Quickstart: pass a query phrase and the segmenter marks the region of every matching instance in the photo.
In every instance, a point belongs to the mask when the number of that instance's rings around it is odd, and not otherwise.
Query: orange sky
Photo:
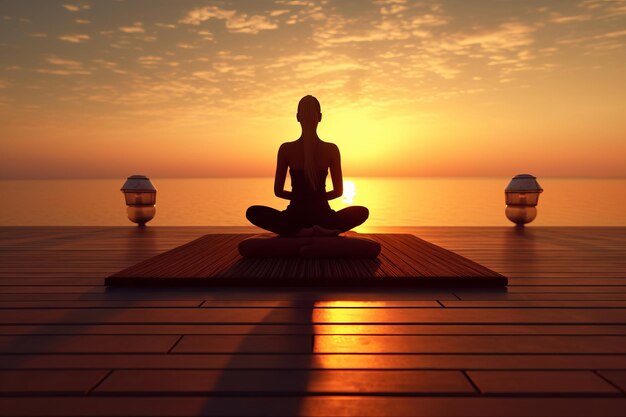
[[[320,99],[324,116],[319,129],[322,139],[339,144],[346,176],[509,176],[525,171],[541,176],[626,176],[626,53],[626,2],[594,0],[564,1],[311,1],[297,0],[212,2],[141,0],[121,2],[0,1],[0,178],[73,178],[122,177],[139,172],[153,177],[272,176],[278,144],[299,137],[294,111],[300,97],[311,93]]]

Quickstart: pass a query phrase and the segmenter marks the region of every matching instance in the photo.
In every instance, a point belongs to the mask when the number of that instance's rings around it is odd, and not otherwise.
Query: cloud
[[[608,39],[626,36],[626,30],[622,30],[620,31],[616,31],[610,32],[603,34],[594,36],[594,39]]]
[[[626,14],[626,1],[622,0],[585,0],[579,3],[578,7],[588,10],[595,11],[602,11],[610,16],[620,16]]]
[[[402,4],[391,4],[385,7],[381,7],[380,12],[383,15],[392,15],[400,13],[408,9],[407,8],[406,6]]]
[[[459,69],[449,65],[444,59],[434,57],[427,62],[427,68],[432,72],[443,78],[448,80],[456,78],[461,72]]]
[[[331,57],[332,53],[319,49],[310,53],[299,53],[291,55],[287,55],[279,56],[274,59],[272,63],[266,65],[265,67],[271,69],[287,67],[293,67],[302,62],[317,61],[327,57]]]
[[[119,31],[126,33],[145,33],[145,29],[143,28],[143,24],[140,22],[136,22],[131,26],[125,26],[119,27]]]
[[[197,25],[208,20],[213,19],[224,20],[226,28],[231,32],[236,33],[256,34],[263,30],[272,30],[278,27],[275,23],[269,21],[266,16],[258,15],[248,15],[244,13],[239,14],[233,10],[222,9],[216,6],[207,6],[201,8],[191,9],[179,22],[184,24]]]
[[[55,57],[48,57],[46,61],[51,64],[56,65],[58,65],[70,67],[81,67],[82,63],[78,61],[68,60],[63,59]]]
[[[182,43],[177,43],[177,47],[178,47],[182,49],[193,49],[197,48],[195,46],[190,44],[184,43],[180,42]]]
[[[94,59],[93,62],[101,66],[102,68],[107,69],[115,73],[120,74],[126,74],[126,71],[120,70],[117,63],[100,59]]]
[[[218,62],[213,64],[213,68],[217,73],[238,76],[246,77],[250,77],[254,76],[254,67],[249,65],[234,65],[224,62]]]
[[[36,72],[44,74],[61,75],[65,76],[74,75],[87,75],[92,74],[88,71],[74,71],[70,70],[54,69],[37,69]]]
[[[272,30],[277,28],[277,25],[268,21],[266,17],[258,15],[254,15],[249,17],[245,15],[234,16],[230,19],[226,20],[226,27],[232,32],[240,33],[255,34],[263,30]]]
[[[325,39],[325,44],[327,45],[351,43],[368,42],[379,41],[400,40],[409,38],[411,35],[410,33],[396,30],[397,31],[388,31],[384,29],[380,30],[373,30],[363,34],[339,36],[330,36]],[[324,39],[324,35],[319,38]]]
[[[160,63],[163,59],[162,57],[156,56],[140,56],[142,57],[138,57],[138,60],[142,66],[153,66]]]
[[[214,40],[214,37],[212,33],[208,31],[204,30],[203,31],[199,31],[197,32],[204,40],[208,40],[209,41]]]
[[[79,24],[90,24],[91,22],[90,20],[82,19],[75,19],[75,22]]]
[[[315,40],[323,46],[329,46],[354,43],[400,40],[404,40],[411,37],[411,31],[408,23],[397,19],[384,19],[378,22],[373,22],[367,25],[362,25],[360,21],[352,21],[343,17],[334,15],[328,18],[326,22],[326,27],[316,36]]]
[[[446,17],[437,15],[429,14],[425,14],[417,16],[411,19],[411,24],[416,27],[428,26],[431,27],[436,26],[440,26],[444,25],[448,23],[448,19]]]
[[[618,43],[604,43],[600,44],[593,45],[593,49],[587,54],[592,54],[599,55],[598,51],[602,52],[607,51],[612,51],[612,50],[621,48],[625,45],[624,44]]]
[[[514,22],[501,24],[496,30],[487,30],[480,33],[463,35],[458,39],[458,43],[463,46],[477,45],[489,52],[498,52],[502,50],[511,50],[532,44],[534,40],[531,34],[535,32],[535,28],[525,24]]]
[[[590,20],[593,16],[586,14],[565,16],[555,13],[548,21],[552,23],[563,24],[577,22],[585,21]]]
[[[229,51],[227,51],[221,50],[223,51],[218,51],[216,55],[221,59],[237,61],[246,60],[252,59],[253,57],[246,55],[237,54],[233,54]]]
[[[70,75],[88,75],[92,72],[83,67],[83,63],[78,61],[59,58],[55,56],[50,57],[46,58],[46,62],[52,65],[52,68],[41,68],[36,70],[36,72],[46,74],[69,76]]]
[[[217,81],[217,80],[214,73],[210,71],[197,71],[192,73],[192,76],[207,81]]]
[[[158,27],[170,29],[175,29],[176,27],[176,25],[172,24],[156,23],[154,24]]]
[[[69,11],[74,12],[78,12],[78,11],[90,9],[90,6],[85,4],[63,4],[62,7]]]
[[[282,1],[277,1],[278,4],[280,4],[292,6],[308,6],[309,4],[309,2],[304,0],[284,0]]]
[[[59,37],[59,39],[67,42],[74,43],[81,43],[89,40],[90,36],[86,34],[74,34],[70,35],[64,35]]]
[[[615,31],[599,34],[592,36],[573,38],[569,38],[563,39],[556,41],[557,44],[570,45],[576,45],[585,44],[591,42],[595,40],[612,40],[619,37],[626,36],[626,30],[622,30],[618,31]]]
[[[348,72],[356,70],[364,70],[366,67],[354,61],[343,58],[334,58],[321,64],[318,62],[309,62],[297,64],[294,72],[299,76],[306,78],[315,77],[328,74],[342,72]]]
[[[179,21],[181,23],[195,25],[199,25],[199,24],[212,18],[218,19],[225,20],[229,19],[237,13],[231,10],[223,10],[216,6],[208,6],[206,7],[193,9],[187,12],[186,16]]]
[[[289,13],[289,10],[283,9],[279,10],[274,10],[270,12],[270,16],[275,17],[288,13]]]
[[[433,5],[412,2],[405,4],[401,2],[375,2],[382,6],[378,12],[365,13],[356,17],[333,13],[329,9],[315,10],[312,16],[307,17],[315,20],[318,14],[324,16],[322,26],[316,33],[315,40],[323,46],[330,46],[354,43],[381,42],[391,41],[408,40],[412,38],[430,38],[433,28],[445,25],[449,22],[449,18],[441,14],[441,10]],[[310,9],[307,13],[311,13]]]

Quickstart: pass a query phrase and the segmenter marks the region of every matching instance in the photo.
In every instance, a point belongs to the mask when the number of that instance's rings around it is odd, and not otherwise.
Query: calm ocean
[[[367,226],[491,226],[511,225],[504,215],[504,189],[511,178],[358,178],[346,178],[345,196],[330,203],[335,210],[351,205],[365,205],[371,210]],[[0,225],[22,226],[27,225],[128,225],[123,197],[119,190],[125,178],[100,180],[0,180]],[[247,206],[261,204],[283,209],[288,202],[273,197],[273,178],[231,178],[171,179],[151,178],[157,190],[157,214],[149,225],[198,225],[229,226],[248,225],[244,215]],[[575,225],[580,226],[626,226],[626,179],[538,178],[539,183],[545,189],[539,200],[537,219],[532,224],[547,226]]]

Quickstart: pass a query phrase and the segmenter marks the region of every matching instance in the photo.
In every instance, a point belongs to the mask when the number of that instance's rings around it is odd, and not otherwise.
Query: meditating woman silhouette
[[[297,118],[302,128],[302,134],[296,141],[284,143],[279,147],[274,186],[274,192],[277,197],[291,200],[286,210],[280,211],[269,207],[256,205],[248,208],[246,216],[251,223],[264,229],[285,236],[335,235],[349,230],[363,223],[368,218],[369,212],[366,207],[354,206],[335,211],[330,208],[328,201],[340,197],[343,193],[343,182],[339,148],[334,144],[322,141],[318,136],[316,129],[322,117],[320,103],[315,97],[308,95],[301,99],[298,105]],[[325,182],[329,167],[333,186],[332,191],[326,191]],[[283,190],[288,168],[291,178],[292,191]]]

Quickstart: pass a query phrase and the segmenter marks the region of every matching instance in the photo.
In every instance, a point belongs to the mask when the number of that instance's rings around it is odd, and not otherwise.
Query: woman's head
[[[310,127],[316,127],[321,120],[322,116],[321,111],[321,107],[319,101],[315,97],[311,95],[307,95],[300,100],[298,104],[297,119],[301,124],[303,128]]]

